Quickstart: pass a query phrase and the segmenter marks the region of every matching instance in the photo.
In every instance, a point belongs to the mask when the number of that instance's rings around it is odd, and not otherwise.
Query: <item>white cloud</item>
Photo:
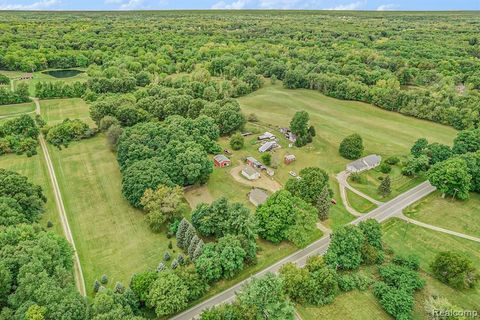
[[[0,5],[0,10],[45,10],[57,5],[61,2],[57,0],[43,0],[41,1],[35,2],[31,4],[26,5],[16,4],[4,4]]]
[[[297,8],[297,3],[298,5],[299,0],[260,0],[259,3],[260,7],[264,9],[292,9]]]
[[[398,7],[397,6],[393,4],[383,4],[385,5],[381,5],[375,10],[380,11],[386,11],[393,10]]]
[[[334,7],[328,8],[325,9],[327,10],[355,10],[359,9],[366,4],[366,1],[358,1],[350,3],[338,5]]]
[[[119,9],[122,10],[130,10],[141,9],[143,4],[143,0],[130,0],[127,2],[122,4]]]
[[[251,1],[249,0],[238,0],[231,3],[227,3],[224,1],[220,1],[214,4],[211,8],[214,9],[233,9],[237,10],[244,9],[246,5]]]
[[[122,4],[123,2],[123,0],[105,0],[104,3],[107,4]]]

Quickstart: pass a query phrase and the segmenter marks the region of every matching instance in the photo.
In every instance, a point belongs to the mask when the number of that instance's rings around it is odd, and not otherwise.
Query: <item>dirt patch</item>
[[[268,190],[272,192],[275,192],[282,189],[282,185],[272,177],[269,176],[262,170],[260,179],[252,181],[248,180],[241,175],[241,171],[244,165],[239,165],[239,166],[232,168],[230,172],[231,176],[238,182],[252,187],[256,187]]]
[[[198,204],[203,203],[212,203],[214,200],[208,189],[207,185],[203,185],[201,186],[197,186],[185,188],[184,195],[191,208],[194,209]]]

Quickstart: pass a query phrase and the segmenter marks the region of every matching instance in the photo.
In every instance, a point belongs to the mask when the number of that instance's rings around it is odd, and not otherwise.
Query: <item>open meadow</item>
[[[16,104],[10,105],[1,105],[0,108],[0,119],[3,118],[7,118],[14,117],[19,114],[25,113],[29,113],[34,112],[35,108],[35,106],[33,102],[29,102],[31,103]]]

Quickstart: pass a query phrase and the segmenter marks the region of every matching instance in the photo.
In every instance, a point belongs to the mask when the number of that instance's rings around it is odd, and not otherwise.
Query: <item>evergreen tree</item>
[[[95,280],[93,288],[94,293],[97,293],[99,290],[101,285],[99,281],[97,280]]]
[[[202,254],[203,250],[204,243],[203,240],[200,239],[195,249],[192,260],[194,261]]]
[[[193,238],[196,234],[196,231],[194,227],[190,224],[189,225],[187,231],[183,240],[182,247],[184,250],[188,250],[188,249]]]
[[[331,199],[329,190],[327,185],[325,185],[322,190],[322,191],[318,197],[316,205],[316,208],[318,212],[319,219],[323,221],[327,219],[328,219],[329,212],[331,205]]]
[[[165,252],[163,256],[163,260],[165,261],[169,261],[171,257],[169,253],[170,252]]]
[[[185,240],[185,235],[190,225],[190,224],[185,218],[183,219],[182,219],[176,233],[177,245],[178,247],[183,248],[184,238]]]
[[[192,259],[196,248],[198,243],[199,243],[200,239],[197,235],[193,235],[195,236],[193,237],[188,248],[188,254],[191,259]]]
[[[390,176],[386,176],[382,181],[378,188],[378,193],[383,197],[388,196],[391,192],[391,181]]]

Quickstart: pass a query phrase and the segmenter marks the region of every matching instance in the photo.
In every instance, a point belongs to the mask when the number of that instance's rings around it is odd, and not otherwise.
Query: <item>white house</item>
[[[256,180],[260,178],[260,173],[250,166],[246,165],[248,166],[244,166],[241,172],[242,176],[249,180]]]
[[[373,154],[357,160],[348,164],[346,168],[348,172],[355,173],[363,172],[363,171],[372,169],[380,165],[381,161],[381,156]]]

